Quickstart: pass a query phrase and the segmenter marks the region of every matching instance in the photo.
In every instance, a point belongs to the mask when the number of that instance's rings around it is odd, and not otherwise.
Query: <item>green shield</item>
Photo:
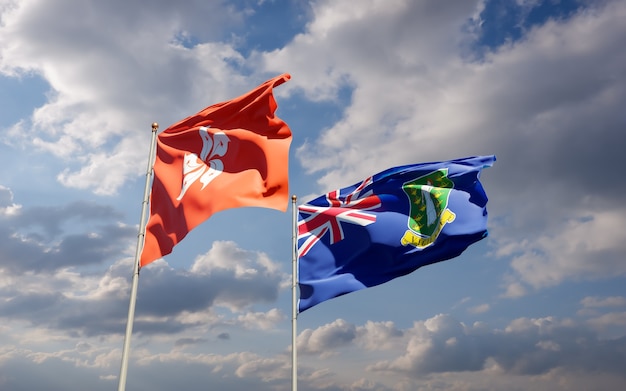
[[[410,201],[410,217],[408,223],[408,228],[420,236],[429,237],[437,231],[443,213],[447,207],[450,192],[454,184],[448,177],[448,169],[441,169],[407,182],[402,186]]]

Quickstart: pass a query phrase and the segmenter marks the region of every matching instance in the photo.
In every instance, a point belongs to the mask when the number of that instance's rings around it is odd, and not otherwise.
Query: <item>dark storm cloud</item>
[[[619,147],[626,143],[626,118],[622,113],[622,103],[626,97],[626,59],[622,53],[621,44],[626,38],[626,31],[610,17],[614,4],[606,9],[601,20],[594,20],[587,12],[577,16],[579,25],[570,21],[552,22],[530,33],[524,41],[491,54],[485,63],[478,68],[480,76],[473,82],[477,101],[476,114],[489,116],[482,132],[475,131],[480,141],[490,145],[499,156],[498,167],[490,173],[501,186],[498,190],[506,194],[528,196],[533,189],[559,189],[558,193],[550,195],[555,206],[566,208],[579,205],[583,198],[593,195],[602,203],[596,207],[613,207],[620,204],[620,194],[626,190],[626,181],[621,180],[622,154]]]
[[[20,214],[9,221],[18,229],[32,227],[40,228],[47,239],[55,237],[63,232],[63,226],[74,222],[103,221],[101,220],[121,219],[125,216],[121,213],[109,206],[82,201],[77,201],[62,206],[34,207],[22,210]]]
[[[19,293],[15,292],[16,295],[7,297],[6,292],[2,292],[2,295],[5,300],[0,301],[0,312],[2,316],[10,319],[25,318],[30,319],[40,317],[42,314],[46,317],[50,315],[50,312],[62,302],[64,298],[62,294],[58,293]],[[40,314],[34,316],[32,314]]]
[[[182,347],[190,345],[194,346],[200,344],[205,343],[209,340],[202,338],[181,338],[177,340],[176,340],[174,344],[175,347]]]
[[[13,272],[34,272],[53,271],[61,268],[99,264],[107,260],[112,260],[124,253],[136,234],[136,229],[110,221],[123,217],[111,207],[85,202],[77,202],[58,207],[39,207],[20,209],[17,213],[0,215],[0,254],[1,262],[0,267]]]
[[[183,309],[190,311],[198,311],[211,306],[218,299],[227,302],[240,305],[253,302],[272,302],[277,298],[281,275],[268,273],[253,279],[238,278],[232,269],[217,269],[208,274],[173,270],[173,269],[145,267],[142,271],[141,280],[141,289],[138,296],[138,313],[156,316],[169,316],[179,313]]]

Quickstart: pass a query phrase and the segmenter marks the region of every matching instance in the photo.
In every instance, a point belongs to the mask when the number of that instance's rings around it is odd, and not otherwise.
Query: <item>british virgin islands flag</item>
[[[298,274],[300,293],[298,307],[299,313],[329,299],[358,290],[382,284],[396,278],[410,273],[423,266],[453,258],[459,255],[470,245],[487,236],[487,197],[479,179],[481,169],[492,166],[496,156],[478,156],[448,161],[408,165],[387,169],[351,186],[330,192],[298,207]]]

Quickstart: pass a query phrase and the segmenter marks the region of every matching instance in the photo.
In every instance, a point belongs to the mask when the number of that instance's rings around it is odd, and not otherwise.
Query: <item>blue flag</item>
[[[322,302],[347,293],[381,284],[410,273],[422,266],[450,259],[459,255],[470,245],[487,236],[487,197],[479,180],[481,170],[494,164],[495,156],[480,156],[448,161],[408,165],[388,169],[351,186],[330,192],[298,207],[298,268],[300,295],[298,310],[303,311]]]

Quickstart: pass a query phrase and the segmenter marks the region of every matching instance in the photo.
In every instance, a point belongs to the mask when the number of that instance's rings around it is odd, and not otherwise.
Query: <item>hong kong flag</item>
[[[146,229],[144,245],[140,261],[142,267],[167,254],[194,228],[209,218],[212,214],[225,209],[249,206],[270,208],[285,211],[289,203],[288,176],[288,155],[292,136],[288,125],[274,114],[277,106],[272,89],[290,79],[290,75],[283,74],[264,83],[253,90],[235,99],[213,105],[171,126],[158,135],[154,175],[150,200],[150,215]]]

